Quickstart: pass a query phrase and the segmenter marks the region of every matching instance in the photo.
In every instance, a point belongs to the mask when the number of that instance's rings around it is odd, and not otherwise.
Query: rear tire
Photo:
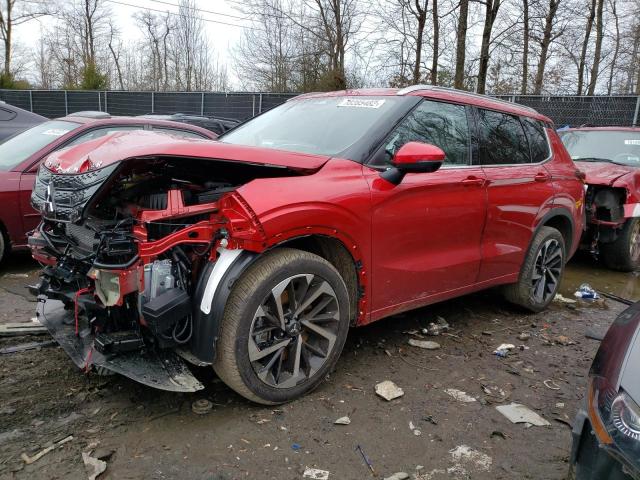
[[[640,269],[640,218],[632,218],[626,221],[619,234],[617,239],[611,243],[603,244],[600,248],[604,264],[610,269],[625,272],[631,272]]]
[[[8,245],[9,245],[4,233],[0,227],[0,264],[1,266],[5,259],[6,261],[6,257],[8,253]]]
[[[281,248],[268,253],[251,265],[234,286],[225,307],[213,368],[219,377],[231,388],[249,400],[266,405],[284,403],[295,399],[313,390],[334,367],[343,348],[349,328],[350,304],[346,285],[336,269],[324,259],[314,254],[294,249]]]
[[[539,312],[545,309],[553,300],[558,290],[565,266],[566,251],[564,239],[559,231],[551,227],[544,226],[539,229],[533,239],[522,266],[518,282],[504,287],[504,294],[506,299],[511,302],[533,312]]]

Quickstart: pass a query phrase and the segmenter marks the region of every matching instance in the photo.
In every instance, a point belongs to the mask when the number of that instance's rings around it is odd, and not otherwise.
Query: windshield
[[[341,97],[317,97],[290,101],[263,114],[220,137],[220,142],[269,148],[329,156],[335,156],[349,148],[361,139],[383,119],[395,110],[395,106],[402,101],[402,97],[339,96]]]
[[[42,123],[18,134],[4,141],[0,146],[0,170],[9,170],[22,162],[39,150],[53,142],[61,136],[77,127],[79,124],[72,122],[57,120]]]
[[[561,132],[561,138],[573,161],[602,161],[640,168],[640,132],[630,131],[616,131],[592,130],[590,131],[573,131]]]

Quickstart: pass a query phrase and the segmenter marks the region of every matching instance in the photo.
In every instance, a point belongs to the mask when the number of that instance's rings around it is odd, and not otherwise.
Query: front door
[[[475,283],[480,267],[480,243],[486,215],[486,200],[485,177],[481,166],[471,166],[471,139],[466,106],[424,100],[391,133],[381,151],[365,171],[372,193],[372,269],[372,319],[425,304],[455,290]],[[408,173],[399,185],[394,186],[379,177],[379,170],[374,169],[389,161],[400,147],[411,140],[434,144],[446,153],[445,164],[435,173]]]

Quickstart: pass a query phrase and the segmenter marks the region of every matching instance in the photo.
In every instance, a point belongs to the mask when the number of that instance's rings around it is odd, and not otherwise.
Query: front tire
[[[295,399],[313,390],[334,367],[341,352],[348,333],[350,313],[350,304],[347,289],[337,270],[328,262],[319,256],[299,250],[283,248],[268,253],[254,263],[240,278],[234,287],[226,304],[217,345],[217,354],[213,367],[218,376],[231,388],[249,400],[266,405],[284,403]]]
[[[631,218],[625,222],[617,238],[614,242],[601,245],[602,258],[605,265],[611,269],[624,272],[630,272],[640,269],[640,218]]]
[[[560,232],[553,228],[545,226],[539,229],[533,239],[522,266],[518,282],[505,287],[504,292],[506,299],[511,302],[533,312],[539,312],[545,309],[553,300],[558,290],[565,266],[566,251],[564,239]]]

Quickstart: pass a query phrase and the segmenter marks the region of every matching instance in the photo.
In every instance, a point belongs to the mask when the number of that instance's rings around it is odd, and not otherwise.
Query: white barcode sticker
[[[376,100],[370,99],[344,98],[338,105],[338,107],[344,107],[367,108],[372,108],[376,109],[381,107],[386,101],[382,99]]]

